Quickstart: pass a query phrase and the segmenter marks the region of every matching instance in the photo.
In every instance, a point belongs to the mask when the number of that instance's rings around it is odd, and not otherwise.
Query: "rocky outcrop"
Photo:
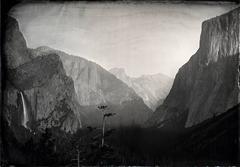
[[[4,53],[8,60],[14,60],[7,64],[7,79],[6,87],[4,90],[4,115],[9,124],[13,127],[22,125],[25,126],[31,130],[42,129],[54,127],[58,127],[68,132],[74,132],[81,127],[80,112],[80,106],[77,101],[77,97],[74,88],[74,84],[71,78],[67,76],[63,67],[61,60],[57,54],[50,54],[37,57],[33,57],[30,50],[26,47],[26,43],[18,28],[18,23],[14,18],[10,18],[11,24],[14,27],[9,27],[13,31],[7,31],[7,36],[13,37],[10,41],[6,40],[5,46],[8,46]],[[24,120],[24,116],[23,112],[27,112],[27,116],[25,116],[28,120],[23,124]],[[27,58],[31,56],[31,60]]]
[[[164,102],[147,122],[148,125],[153,126],[163,126],[169,123],[175,124],[178,123],[182,126],[189,127],[199,123],[209,118],[214,117],[224,112],[239,103],[239,85],[238,81],[239,73],[239,15],[240,7],[228,13],[203,22],[199,49],[190,59],[187,63],[180,68],[174,81],[172,89]]]
[[[154,111],[155,111],[156,107],[162,104],[162,103],[168,94],[172,85],[173,80],[169,77],[165,75],[158,73],[160,74],[148,75],[143,75],[139,77],[136,78],[130,77],[126,74],[124,69],[120,68],[114,68],[109,70],[112,74],[114,74],[117,78],[121,80],[125,83],[130,87],[133,88],[136,93],[143,99],[145,104]]]
[[[148,117],[151,113],[151,110],[146,106],[141,98],[136,94],[134,90],[130,88],[124,83],[118,79],[113,75],[95,63],[82,58],[81,57],[69,55],[63,52],[46,47],[43,46],[36,49],[32,50],[33,56],[39,56],[47,54],[55,54],[59,55],[63,63],[63,65],[67,75],[73,79],[74,83],[75,90],[77,95],[79,104],[85,108],[84,116],[85,118],[85,124],[99,124],[102,119],[101,111],[97,110],[97,106],[101,104],[107,104],[109,109],[108,112],[113,112],[118,114],[110,119],[108,124],[116,126],[123,125],[128,125],[133,123],[140,124],[144,122]]]
[[[6,58],[7,67],[10,68],[14,68],[22,64],[31,60],[31,56],[26,45],[26,42],[22,34],[19,29],[19,26],[17,22],[14,18],[10,17],[8,17],[6,27],[5,40],[4,47],[4,51],[5,55],[8,55],[4,58]]]

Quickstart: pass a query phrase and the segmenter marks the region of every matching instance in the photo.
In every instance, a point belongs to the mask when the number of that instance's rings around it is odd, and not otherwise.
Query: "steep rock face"
[[[118,114],[109,120],[109,124],[115,126],[124,125],[128,125],[133,123],[140,124],[144,122],[148,118],[152,111],[147,107],[139,96],[130,88],[124,83],[118,79],[113,75],[95,63],[87,60],[80,57],[69,55],[63,52],[46,47],[43,46],[36,49],[32,50],[33,56],[39,56],[54,53],[60,56],[65,70],[67,75],[73,79],[74,83],[75,90],[77,94],[79,104],[85,108],[83,115],[85,119],[85,124],[100,124],[102,118],[101,115],[101,111],[97,111],[97,106],[101,104],[107,104],[109,109],[108,112],[114,112]]]
[[[187,63],[180,68],[176,76],[172,89],[164,102],[147,122],[148,125],[155,126],[164,126],[167,122],[178,123],[182,126],[189,127],[199,123],[209,118],[213,117],[226,111],[230,108],[239,103],[239,86],[238,84],[239,70],[239,13],[240,9],[238,8],[230,12],[203,22],[200,43],[200,47],[194,56],[193,55]]]
[[[14,68],[22,64],[31,60],[31,56],[28,51],[26,44],[26,42],[22,34],[19,29],[19,27],[17,21],[13,18],[8,16],[6,28],[6,33],[4,47],[4,52],[6,56],[7,66],[9,68]]]
[[[9,82],[5,91],[5,106],[7,107],[6,111],[11,117],[15,117],[13,112],[14,108],[18,110],[17,112],[18,118],[18,125],[22,124],[23,114],[23,101],[20,95],[21,92],[26,102],[27,113],[29,118],[29,122],[28,127],[32,129],[37,128],[41,128],[43,129],[53,127],[59,127],[64,130],[69,132],[73,132],[81,127],[80,115],[79,110],[79,106],[76,100],[76,94],[75,96],[73,81],[68,77],[66,75],[64,71],[60,60],[58,56],[54,55],[47,55],[49,56],[35,58],[35,59],[18,67],[13,70],[9,71]],[[14,120],[9,122],[15,122]]]
[[[26,47],[26,43],[20,44],[25,41],[22,35],[8,34],[8,36],[13,36],[15,40],[19,42],[19,44],[15,45],[8,41],[6,41],[5,46],[9,46],[10,50],[5,52],[6,57],[12,57],[14,62],[14,69],[11,63],[7,67],[7,80],[6,87],[4,91],[4,115],[9,124],[13,126],[25,126],[23,123],[25,111],[27,114],[27,122],[26,127],[32,130],[49,128],[54,127],[58,127],[68,132],[73,132],[81,127],[80,113],[80,109],[74,89],[74,85],[72,79],[66,75],[61,61],[58,55],[52,54],[36,57],[31,56],[31,52]],[[11,18],[13,28],[18,28],[17,21],[13,18]],[[16,58],[12,55],[7,53],[13,53],[19,51],[20,49],[25,51],[23,52],[18,52],[18,58]],[[30,54],[31,60],[27,59],[23,53],[27,53]],[[20,33],[18,29],[11,31],[13,33]],[[21,40],[17,38],[21,36]],[[22,46],[22,48],[18,47]]]
[[[156,107],[160,105],[166,97],[168,94],[172,85],[173,80],[169,77],[165,75],[161,74],[149,75],[143,75],[139,77],[135,78],[130,77],[126,74],[124,69],[120,68],[115,68],[108,70],[113,74],[117,77],[117,78],[121,80],[125,83],[130,87],[133,88],[136,93],[143,99],[145,104],[154,111],[155,111]]]

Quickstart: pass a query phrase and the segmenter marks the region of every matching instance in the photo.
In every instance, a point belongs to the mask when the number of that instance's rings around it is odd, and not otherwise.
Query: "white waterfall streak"
[[[29,128],[27,126],[27,122],[29,121],[27,109],[25,100],[22,92],[20,92],[22,100],[23,108],[23,117],[22,124],[25,128]]]

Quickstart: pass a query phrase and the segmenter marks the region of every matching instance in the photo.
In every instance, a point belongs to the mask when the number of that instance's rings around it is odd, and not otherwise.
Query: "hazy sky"
[[[236,6],[230,5],[200,5],[144,3],[139,4],[113,3],[51,3],[37,4],[33,4],[23,5],[15,7],[12,11],[12,15],[17,18],[20,24],[20,28],[26,38],[28,47],[35,48],[43,45],[52,47],[74,55],[86,58],[99,64],[108,70],[114,67],[120,67],[125,68],[126,72],[131,76],[138,76],[145,74],[163,73],[173,77],[181,66],[198,50],[202,21],[216,16],[229,11]]]

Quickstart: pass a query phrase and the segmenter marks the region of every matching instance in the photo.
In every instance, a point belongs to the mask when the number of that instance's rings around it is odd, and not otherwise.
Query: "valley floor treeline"
[[[238,116],[239,106],[236,106],[231,109],[222,115],[218,116],[213,119],[205,121],[197,126],[192,128],[161,129],[151,128],[142,128],[138,126],[126,127],[122,127],[117,129],[107,128],[106,135],[106,144],[102,149],[101,144],[101,129],[96,129],[91,127],[80,129],[74,134],[67,133],[57,128],[47,129],[43,132],[32,133],[23,127],[15,127],[19,134],[17,139],[12,132],[8,130],[4,131],[4,137],[6,145],[8,151],[4,154],[10,162],[6,161],[5,163],[17,164],[40,165],[77,165],[77,156],[79,151],[81,165],[153,165],[157,164],[162,165],[170,165],[174,164],[183,165],[196,165],[196,162],[207,165],[221,165],[238,163]],[[7,123],[5,120],[4,124],[7,130]]]

